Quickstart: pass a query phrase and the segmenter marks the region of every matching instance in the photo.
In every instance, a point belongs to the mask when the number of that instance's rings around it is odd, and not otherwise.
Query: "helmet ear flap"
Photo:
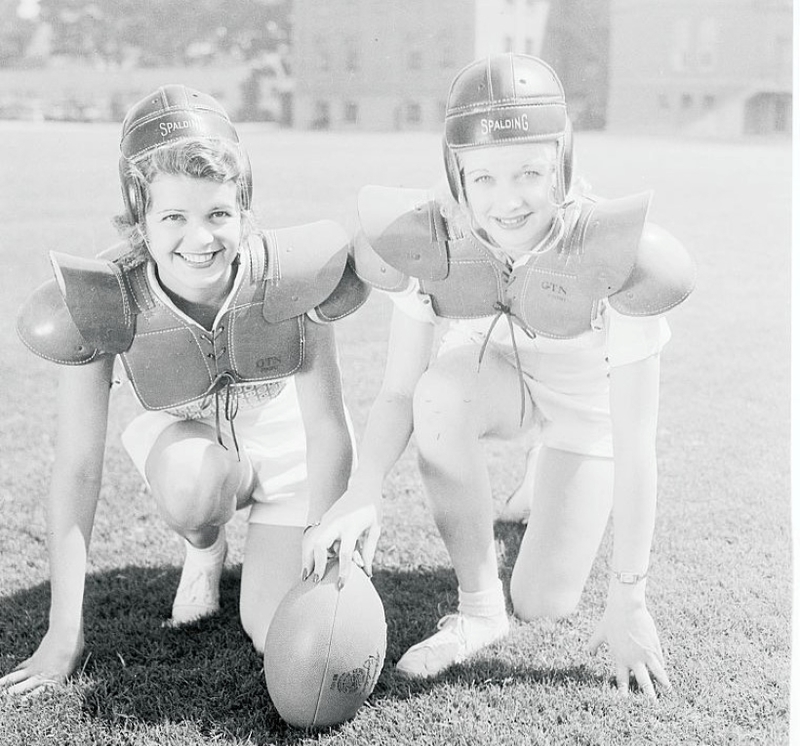
[[[557,172],[557,189],[559,201],[564,202],[571,186],[573,166],[573,132],[570,120],[567,118],[564,132],[559,145],[559,158]]]
[[[119,161],[119,173],[123,202],[128,216],[134,224],[138,224],[143,223],[144,219],[145,205],[145,196],[138,178],[132,172],[128,162],[123,156]]]
[[[462,186],[461,177],[456,157],[449,145],[447,143],[446,138],[443,137],[442,144],[446,175],[452,196],[458,202],[462,191]]]
[[[238,193],[239,205],[242,210],[251,210],[253,186],[251,163],[247,152],[240,146],[239,148],[242,170],[238,180]]]

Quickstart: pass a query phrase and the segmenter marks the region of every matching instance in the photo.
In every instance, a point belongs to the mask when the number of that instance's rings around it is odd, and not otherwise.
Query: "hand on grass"
[[[49,686],[63,684],[67,678],[76,668],[82,654],[84,645],[82,632],[78,637],[49,629],[34,654],[21,663],[13,670],[0,679],[0,690],[15,695],[28,695]]]
[[[617,685],[622,694],[628,694],[630,673],[634,675],[639,688],[650,698],[656,699],[655,681],[666,690],[671,690],[671,685],[665,670],[665,661],[655,624],[642,598],[631,598],[627,590],[611,589],[605,611],[588,645],[589,652],[594,654],[603,643],[607,643],[615,663]]]
[[[339,587],[343,587],[352,569],[353,562],[362,565],[367,575],[372,576],[372,564],[380,533],[382,510],[380,490],[377,491],[378,498],[373,500],[374,491],[351,488],[324,514],[319,524],[311,527],[304,533],[302,549],[303,578],[316,575],[319,580],[324,576],[330,551],[339,556]]]

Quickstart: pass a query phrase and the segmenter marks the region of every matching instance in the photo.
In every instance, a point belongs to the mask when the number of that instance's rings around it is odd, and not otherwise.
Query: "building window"
[[[708,94],[704,96],[703,101],[703,108],[707,110],[713,109],[716,103],[716,96]]]
[[[354,102],[349,101],[344,103],[344,121],[349,124],[358,124],[358,104]]]
[[[791,106],[789,96],[779,96],[775,99],[774,120],[774,128],[776,132],[789,132],[791,127],[790,123],[791,119]]]
[[[354,72],[360,70],[360,64],[359,51],[355,40],[351,38],[348,38],[345,43],[345,69],[350,72]]]
[[[318,101],[315,102],[314,117],[312,124],[313,129],[327,129],[330,125],[330,109],[328,101]]]
[[[700,24],[698,30],[697,59],[698,69],[705,71],[712,71],[716,66],[717,61],[718,29],[716,19],[712,18],[704,18]]]
[[[535,55],[534,46],[534,40],[528,36],[525,40],[525,53],[531,55]]]
[[[440,33],[437,37],[436,42],[436,46],[438,50],[438,59],[440,68],[449,68],[455,65],[453,46],[451,40],[451,35],[443,33]]]
[[[681,18],[675,24],[672,31],[672,39],[670,49],[670,59],[673,71],[683,71],[687,69],[689,65],[690,37],[690,27],[687,19]]]
[[[314,40],[314,47],[316,51],[316,56],[318,68],[323,71],[326,71],[330,69],[330,53],[327,46],[327,41],[325,37],[317,36]]]
[[[407,104],[406,109],[406,122],[413,124],[417,124],[421,122],[421,109],[420,104],[413,102]]]
[[[410,50],[408,54],[407,61],[408,69],[417,70],[421,69],[422,65],[422,56],[421,51],[417,50]]]
[[[681,107],[685,110],[691,109],[693,105],[693,98],[691,94],[684,93],[681,98]]]

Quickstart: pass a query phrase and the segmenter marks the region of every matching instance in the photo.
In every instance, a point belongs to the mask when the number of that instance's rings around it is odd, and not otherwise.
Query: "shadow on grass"
[[[298,744],[308,734],[287,727],[273,708],[264,683],[262,661],[241,628],[238,617],[239,568],[226,569],[221,580],[221,612],[217,616],[179,630],[160,627],[168,613],[180,571],[176,568],[162,569],[128,567],[87,577],[85,615],[86,651],[76,683],[85,716],[100,719],[113,728],[139,730],[164,723],[191,723],[205,735],[226,735],[259,743]],[[448,568],[423,568],[405,571],[377,570],[373,581],[385,604],[389,640],[386,664],[371,701],[406,700],[446,683],[476,685],[511,681],[556,684],[570,682],[597,684],[593,674],[583,669],[542,670],[492,659],[491,653],[471,664],[454,667],[437,679],[413,683],[394,674],[394,664],[409,646],[429,635],[442,615],[456,610],[457,594],[454,573]],[[0,649],[5,670],[33,651],[45,631],[50,592],[46,584],[5,597],[0,605]],[[500,526],[497,530],[505,574],[511,571],[508,562],[518,548],[522,527]]]

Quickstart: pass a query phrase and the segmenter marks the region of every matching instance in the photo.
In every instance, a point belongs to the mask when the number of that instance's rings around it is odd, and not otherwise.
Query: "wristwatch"
[[[615,577],[621,584],[632,585],[636,584],[647,577],[647,570],[644,574],[639,574],[631,572],[624,572],[612,571]]]

